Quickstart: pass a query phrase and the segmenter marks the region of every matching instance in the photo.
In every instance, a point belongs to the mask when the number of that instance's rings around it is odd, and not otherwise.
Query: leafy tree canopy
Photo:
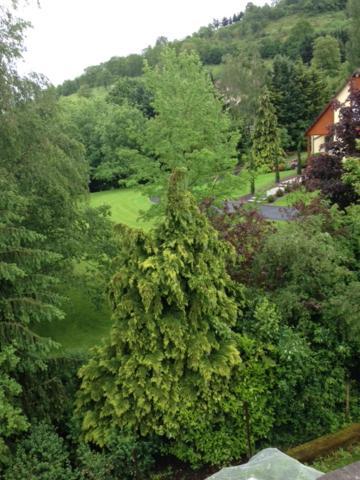
[[[149,120],[146,137],[146,147],[156,158],[161,168],[154,171],[154,179],[158,184],[167,178],[170,171],[177,167],[187,167],[189,174],[189,188],[197,198],[203,198],[208,195],[224,193],[228,186],[228,182],[233,180],[232,174],[235,163],[235,138],[230,129],[230,121],[223,109],[222,104],[208,75],[203,69],[198,56],[193,52],[180,52],[178,55],[174,49],[166,48],[162,55],[161,64],[155,68],[146,68],[146,82],[154,93],[153,107],[155,111],[155,117]]]
[[[318,69],[331,76],[336,76],[339,72],[341,65],[341,54],[339,46],[337,39],[329,35],[317,38],[314,43],[314,47],[312,63],[315,69]]]

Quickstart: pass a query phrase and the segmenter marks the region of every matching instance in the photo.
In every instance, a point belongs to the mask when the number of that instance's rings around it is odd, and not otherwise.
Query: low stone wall
[[[291,449],[285,453],[301,462],[310,462],[316,459],[327,455],[340,448],[344,448],[352,444],[360,442],[360,423],[356,423],[335,433],[324,436]]]

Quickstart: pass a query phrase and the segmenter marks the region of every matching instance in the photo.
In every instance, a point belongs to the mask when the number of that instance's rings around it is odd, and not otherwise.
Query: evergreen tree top
[[[225,385],[240,362],[240,358],[235,336],[231,329],[237,318],[238,310],[232,282],[226,270],[226,260],[232,253],[231,248],[219,240],[216,232],[199,210],[193,198],[186,190],[187,174],[185,169],[179,168],[172,173],[169,183],[168,202],[164,221],[151,233],[120,229],[125,236],[121,238],[117,272],[111,281],[110,291],[113,313],[113,324],[110,337],[102,346],[95,349],[91,361],[80,370],[82,384],[78,398],[78,410],[83,417],[83,428],[86,438],[102,445],[106,442],[114,428],[127,429],[145,435],[152,432],[172,438],[181,428],[181,409],[191,406],[207,409],[207,402],[212,401],[212,388]]]

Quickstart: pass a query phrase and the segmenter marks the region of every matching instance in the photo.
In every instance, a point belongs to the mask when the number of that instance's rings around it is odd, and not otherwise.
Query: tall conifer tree
[[[181,409],[192,408],[209,411],[209,405],[221,401],[218,386],[226,394],[226,384],[235,366],[239,364],[239,353],[231,329],[237,317],[237,305],[231,294],[232,285],[224,263],[231,253],[230,247],[219,240],[215,231],[197,208],[193,199],[186,191],[185,172],[179,168],[171,175],[165,220],[152,235],[126,230],[122,236],[122,247],[118,259],[118,272],[111,281],[110,295],[113,311],[113,324],[110,337],[103,345],[94,349],[92,359],[80,370],[81,386],[77,400],[77,411],[83,418],[82,426],[86,439],[101,445],[105,444],[114,428],[127,429],[142,435],[154,433],[173,439],[181,430]],[[214,384],[218,393],[212,398]]]
[[[308,68],[300,61],[294,63],[286,57],[277,56],[274,60],[272,84],[271,89],[274,96],[274,103],[278,117],[279,123],[282,128],[286,129],[290,137],[288,147],[295,150],[298,144],[300,138],[303,142],[305,129],[314,121],[328,99],[326,84],[319,73],[312,68]]]
[[[259,168],[262,166],[266,166],[275,170],[275,176],[276,182],[280,182],[279,163],[279,159],[285,155],[281,146],[281,140],[276,113],[270,97],[270,92],[266,89],[260,98],[253,136],[253,144],[252,153],[255,159],[255,165]]]
[[[24,217],[26,213],[26,200],[19,194],[10,174],[4,170],[0,169],[0,264],[0,348],[12,344],[16,345],[18,353],[21,357],[21,370],[34,369],[39,351],[46,351],[52,343],[38,337],[33,330],[34,326],[39,323],[62,318],[63,314],[57,306],[61,303],[61,298],[55,293],[56,281],[48,272],[49,266],[59,261],[59,255],[47,251],[43,246],[44,237],[24,226]]]

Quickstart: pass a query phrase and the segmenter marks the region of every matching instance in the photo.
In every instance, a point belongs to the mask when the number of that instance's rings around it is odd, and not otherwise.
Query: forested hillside
[[[222,19],[215,19],[212,24],[202,27],[198,31],[185,39],[171,42],[161,35],[154,46],[144,47],[143,55],[135,54],[124,57],[114,57],[102,64],[88,67],[83,75],[73,80],[66,80],[58,89],[63,96],[77,92],[82,87],[108,87],[121,77],[137,77],[142,75],[144,58],[151,66],[159,63],[161,50],[165,45],[174,46],[177,50],[190,49],[197,51],[204,65],[209,65],[217,78],[222,68],[213,66],[223,65],[226,55],[236,56],[240,54],[258,52],[261,58],[265,60],[274,58],[278,54],[287,55],[295,61],[300,55],[306,63],[311,62],[314,40],[319,37],[330,35],[338,40],[342,58],[344,61],[349,29],[349,20],[345,10],[347,1],[334,0],[309,2],[280,0],[273,6],[258,7],[250,2],[245,11]]]
[[[8,480],[203,480],[221,466],[241,463],[264,447],[288,448],[360,421],[360,89],[349,88],[347,100],[335,105],[337,114],[321,151],[307,154],[304,132],[350,73],[360,86],[360,2],[356,0],[279,0],[261,8],[248,3],[245,11],[217,20],[185,39],[171,42],[161,38],[141,55],[114,58],[55,88],[40,76],[22,77],[16,69],[22,54],[27,22],[18,18],[18,0],[0,8],[0,478]],[[263,212],[278,212],[274,219]]]

